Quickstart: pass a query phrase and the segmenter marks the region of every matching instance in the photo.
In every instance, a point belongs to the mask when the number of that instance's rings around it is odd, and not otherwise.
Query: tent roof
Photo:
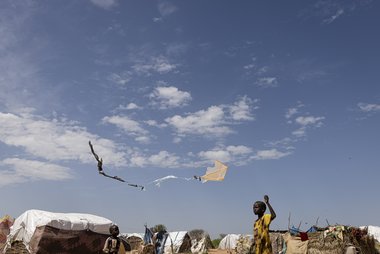
[[[7,241],[12,242],[17,240],[22,241],[27,245],[28,245],[33,235],[36,228],[42,226],[50,226],[58,229],[71,230],[90,230],[97,233],[105,234],[109,234],[109,228],[113,223],[111,220],[91,214],[71,213],[56,213],[39,210],[28,210],[22,214],[15,220],[13,225],[10,230]]]
[[[170,246],[172,243],[175,246],[180,246],[182,244],[183,240],[184,239],[186,235],[188,235],[187,231],[178,231],[174,232],[169,232],[169,236],[167,241],[165,242],[165,246]]]
[[[126,238],[133,237],[137,237],[142,239],[144,238],[144,234],[142,233],[121,233],[120,235]]]
[[[378,241],[380,242],[380,227],[378,226],[372,226],[371,225],[367,226],[359,227],[362,228],[367,227],[368,231],[368,234],[372,236]]]
[[[227,234],[220,242],[218,248],[221,249],[234,249],[236,246],[237,240],[243,235],[239,234]]]

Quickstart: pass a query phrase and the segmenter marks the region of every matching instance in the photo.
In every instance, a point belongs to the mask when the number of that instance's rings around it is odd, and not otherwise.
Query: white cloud
[[[178,160],[180,159],[177,156],[166,151],[160,151],[159,153],[155,155],[151,155],[148,159],[148,160],[151,164],[152,165],[163,167],[175,167],[179,165]]]
[[[173,139],[173,143],[177,144],[182,142],[182,138],[178,137],[174,137]]]
[[[150,76],[151,72],[156,72],[160,74],[164,74],[172,71],[176,69],[177,65],[170,63],[169,59],[167,57],[163,56],[160,56],[156,57],[152,57],[146,62],[139,62],[132,66],[133,70],[140,74],[145,74]]]
[[[133,166],[142,167],[150,166],[154,167],[169,168],[175,168],[179,166],[180,164],[179,162],[180,158],[174,154],[170,153],[166,151],[161,151],[157,154],[147,156],[139,154],[133,154],[131,158],[131,162]]]
[[[123,130],[127,135],[136,136],[135,140],[140,142],[147,143],[149,140],[148,135],[147,137],[148,131],[141,127],[140,123],[132,119],[131,119],[127,116],[121,116],[115,115],[113,116],[107,116],[102,119],[103,124],[104,123],[109,123],[114,125]]]
[[[0,164],[7,168],[9,167],[11,169],[2,171],[2,176],[0,179],[0,186],[8,185],[16,183],[20,183],[29,181],[42,180],[53,180],[57,181],[70,179],[73,178],[71,170],[68,168],[60,166],[55,164],[44,162],[32,160],[28,160],[16,158],[7,158],[0,162]]]
[[[254,57],[253,56],[252,61],[251,63],[244,66],[243,67],[244,69],[250,71],[248,70],[255,69],[257,66],[256,61],[258,60],[256,59],[258,58]]]
[[[188,113],[184,116],[177,115],[165,119],[165,122],[174,127],[178,135],[186,135],[191,134],[204,135],[208,135],[208,137],[220,137],[234,132],[228,125],[236,124],[236,121],[245,121],[254,120],[251,110],[258,108],[253,106],[253,104],[258,101],[253,101],[246,96],[231,105],[226,105],[212,106],[205,110],[201,110],[194,113]]]
[[[260,87],[266,88],[277,87],[278,82],[276,77],[261,77],[263,78],[259,78],[256,82],[256,84]]]
[[[298,113],[298,109],[296,108],[289,108],[286,113],[285,116],[285,118],[289,119],[290,118],[294,115]]]
[[[206,134],[216,136],[222,136],[233,132],[229,127],[225,126],[225,115],[222,107],[215,106],[211,106],[206,110],[201,110],[183,117],[178,115],[164,119],[168,124],[174,127],[179,134],[197,134],[204,135]]]
[[[163,16],[167,16],[172,14],[178,10],[178,8],[174,5],[172,3],[165,1],[163,1],[158,4],[158,9],[161,15]]]
[[[304,137],[306,134],[306,129],[305,127],[301,127],[297,129],[292,132],[292,136],[293,135],[297,137]]]
[[[3,164],[7,165],[11,165],[14,169],[14,173],[17,175],[33,179],[56,180],[63,180],[72,178],[72,176],[69,168],[50,163],[33,160],[29,160],[16,158],[9,158],[2,161]]]
[[[269,68],[268,66],[265,66],[261,67],[261,68],[257,70],[257,74],[260,75],[264,74],[268,72]]]
[[[321,117],[307,116],[300,116],[295,119],[296,123],[300,124],[302,126],[308,126],[313,125],[311,126],[319,127],[323,124],[322,121],[323,119],[324,121],[325,117]]]
[[[344,10],[342,9],[338,9],[335,14],[324,20],[323,19],[323,23],[329,24],[333,22],[339,17],[344,14]]]
[[[229,152],[233,155],[239,155],[250,154],[252,151],[252,149],[248,147],[241,145],[238,146],[228,146],[227,145],[226,150]]]
[[[295,149],[295,147],[293,145],[294,142],[297,141],[297,140],[289,138],[290,137],[285,137],[285,138],[278,140],[270,142],[268,142],[268,145],[271,147],[281,148],[281,149],[290,151]]]
[[[101,139],[94,135],[87,132],[85,128],[76,125],[66,120],[53,119],[51,120],[29,114],[18,115],[9,113],[0,113],[0,141],[9,146],[21,147],[28,153],[34,156],[48,160],[53,161],[74,160],[78,160],[85,163],[93,162],[92,156],[89,152],[88,140],[92,140],[95,143],[100,154],[108,159],[112,165],[120,166],[126,164],[125,154],[117,151],[116,146],[112,141],[105,139]]]
[[[209,151],[203,151],[198,154],[199,156],[200,157],[207,160],[219,160],[226,163],[231,161],[232,159],[231,155],[228,151],[224,150],[211,150]]]
[[[318,128],[322,126],[323,124],[323,120],[326,118],[324,117],[304,116],[300,116],[296,118],[295,121],[301,127],[291,133],[297,137],[302,137],[306,136],[306,132],[307,128]]]
[[[303,107],[304,105],[300,102],[298,102],[298,105],[294,107],[287,109],[286,113],[285,114],[285,118],[288,119],[289,119],[298,114],[299,114],[299,109]],[[291,121],[290,122],[291,124]]]
[[[279,159],[283,157],[287,156],[291,154],[291,152],[283,152],[279,151],[276,149],[272,149],[268,150],[263,150],[257,151],[255,155],[251,157],[252,159],[257,160],[268,160]]]
[[[336,20],[344,14],[353,12],[362,7],[372,4],[373,0],[359,0],[361,1],[353,0],[317,0],[319,1],[314,1],[311,7],[303,10],[300,16],[309,17],[317,17],[322,19],[322,23],[326,24],[330,24]]]
[[[251,111],[252,109],[252,104],[255,102],[253,101],[249,97],[245,96],[238,101],[233,104],[234,105],[229,106],[230,113],[232,117],[233,120],[238,120],[236,121],[245,120],[254,120],[254,118]]]
[[[121,104],[114,110],[117,111],[132,110],[140,110],[143,108],[138,105],[134,103],[130,103],[126,105],[121,105]]]
[[[143,122],[147,124],[147,125],[156,127],[161,128],[167,127],[167,124],[163,123],[159,124],[157,121],[153,120],[148,120]]]
[[[380,104],[374,104],[362,103],[358,103],[357,105],[362,112],[367,112],[365,113],[372,112],[380,112]]]
[[[135,138],[135,142],[136,141],[143,144],[149,144],[151,141],[150,137],[146,136],[139,136]]]
[[[124,72],[120,74],[115,73],[111,73],[108,77],[107,79],[110,81],[122,86],[125,86],[131,79],[131,73],[127,72]]]
[[[247,70],[253,69],[257,66],[254,64],[247,64],[249,65],[245,65],[243,68]]]
[[[126,108],[127,110],[140,109],[140,108],[137,104],[133,103],[129,103]]]
[[[160,18],[156,17],[154,18],[153,19],[153,20],[155,23],[160,22],[163,20],[160,16]]]
[[[118,5],[118,0],[90,0],[93,4],[101,8],[108,10]]]
[[[153,101],[151,102],[155,105],[158,104],[161,109],[180,107],[187,105],[188,103],[192,98],[189,92],[183,91],[178,90],[178,88],[171,86],[159,86],[154,89],[154,90],[149,96]]]
[[[226,163],[230,162],[234,162],[237,165],[242,165],[248,162],[249,156],[252,152],[252,149],[246,146],[240,145],[238,146],[227,146],[217,147],[211,150],[207,151],[202,151],[198,153],[198,156],[203,160],[219,160]]]

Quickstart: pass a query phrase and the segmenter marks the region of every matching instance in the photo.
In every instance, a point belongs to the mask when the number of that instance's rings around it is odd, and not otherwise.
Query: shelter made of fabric
[[[227,234],[220,242],[218,248],[220,249],[227,250],[231,250],[235,249],[238,240],[241,236],[241,234]]]
[[[164,253],[177,253],[190,252],[191,250],[192,242],[191,244],[191,239],[187,231],[178,231],[176,232],[170,232],[165,242]]]
[[[28,210],[18,217],[14,222],[7,237],[6,245],[4,251],[5,254],[7,249],[11,249],[14,242],[22,242],[25,247],[31,254],[40,253],[52,253],[51,251],[63,250],[59,253],[97,253],[102,250],[105,241],[109,234],[109,228],[113,223],[111,220],[91,214],[69,213],[55,213],[38,210]]]

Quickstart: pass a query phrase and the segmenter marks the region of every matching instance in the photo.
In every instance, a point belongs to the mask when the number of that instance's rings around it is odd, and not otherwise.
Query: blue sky
[[[286,230],[290,213],[290,224],[306,229],[317,221],[319,226],[338,223],[348,225],[380,225],[378,199],[380,135],[380,65],[379,2],[370,0],[262,1],[131,1],[127,0],[37,1],[0,1],[0,161],[2,204],[0,215],[9,214],[16,217],[29,208],[58,212],[74,212],[91,213],[114,220],[123,232],[143,232],[143,225],[165,224],[170,231],[204,229],[215,237],[220,233],[251,233],[253,220],[252,203],[267,194],[278,216],[270,228]],[[203,174],[217,159],[229,165],[225,181],[203,183],[181,179]],[[103,159],[105,171],[133,183],[145,185],[147,190],[142,191],[99,175],[88,145],[90,139],[96,151]],[[170,175],[179,176],[156,185],[152,181]]]

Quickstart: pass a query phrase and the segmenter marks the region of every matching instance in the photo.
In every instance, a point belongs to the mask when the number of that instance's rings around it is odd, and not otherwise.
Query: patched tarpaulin
[[[101,253],[105,241],[109,234],[109,228],[113,223],[109,220],[105,218],[89,214],[67,213],[54,213],[37,210],[28,210],[16,219],[12,227],[8,236],[5,251],[11,250],[15,242],[22,242],[26,249],[32,254],[63,253],[74,254],[79,253],[84,254]]]

